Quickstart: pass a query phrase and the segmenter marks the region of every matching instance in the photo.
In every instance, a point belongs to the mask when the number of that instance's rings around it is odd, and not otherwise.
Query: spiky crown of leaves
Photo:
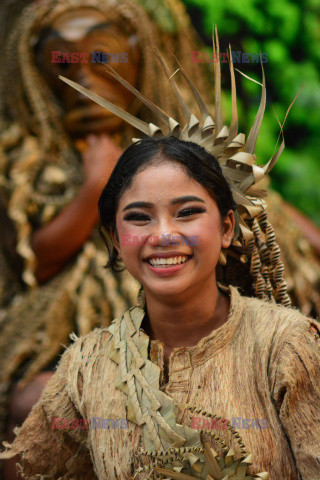
[[[283,277],[283,265],[280,260],[280,249],[276,243],[272,227],[267,220],[265,208],[264,192],[254,186],[269,173],[277,161],[285,146],[281,128],[282,141],[278,149],[264,166],[257,165],[254,153],[266,105],[266,92],[265,77],[262,62],[262,90],[259,108],[247,139],[243,133],[238,133],[238,119],[235,77],[230,46],[229,47],[229,65],[231,77],[232,111],[230,127],[223,125],[221,109],[221,69],[219,60],[214,62],[215,114],[211,115],[200,94],[177,59],[178,68],[171,76],[165,61],[157,48],[153,49],[173,89],[175,97],[181,108],[186,120],[184,127],[160,108],[145,97],[117,73],[110,65],[106,65],[108,73],[133,94],[151,110],[166,127],[161,128],[153,123],[146,123],[78,84],[60,75],[62,80],[97,103],[122,119],[146,135],[152,137],[160,137],[172,135],[182,140],[196,143],[216,157],[231,188],[234,199],[237,205],[235,232],[231,246],[222,252],[220,260],[222,264],[226,264],[229,255],[244,263],[251,259],[250,272],[254,281],[256,295],[261,298],[275,300],[289,306],[291,302],[286,292],[286,283]],[[191,90],[200,110],[200,120],[191,112],[173,77],[180,72]],[[213,33],[213,53],[215,59],[219,59],[220,51],[216,26]],[[286,118],[293,102],[287,110]],[[133,143],[141,139],[133,138]]]

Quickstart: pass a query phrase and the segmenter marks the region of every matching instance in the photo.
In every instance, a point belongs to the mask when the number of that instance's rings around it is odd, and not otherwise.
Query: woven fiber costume
[[[244,290],[249,287],[248,276],[253,282],[256,296],[271,303],[276,301],[290,307],[291,302],[286,290],[287,286],[283,277],[284,267],[280,259],[280,249],[276,242],[273,228],[267,219],[266,204],[262,197],[263,192],[255,187],[271,170],[284,148],[284,139],[277,151],[264,166],[257,166],[254,152],[266,102],[266,91],[263,67],[262,95],[259,109],[247,139],[238,130],[235,78],[231,59],[230,64],[232,99],[232,117],[230,127],[223,125],[220,106],[221,88],[220,62],[214,64],[215,82],[215,114],[211,115],[203,99],[180,63],[178,69],[172,74],[161,54],[156,49],[156,54],[166,74],[185,117],[186,122],[184,126],[140,93],[108,66],[109,73],[139,98],[158,118],[166,126],[162,128],[154,123],[147,123],[116,107],[111,103],[62,76],[65,82],[132,125],[146,135],[154,137],[173,135],[182,140],[197,143],[217,158],[230,185],[237,205],[235,234],[230,248],[220,253],[220,281],[228,285],[238,283]],[[252,462],[252,456],[248,455],[240,436],[229,423],[228,427],[238,440],[242,457],[235,459],[235,452],[215,433],[203,430],[220,444],[223,454],[218,454],[198,432],[176,422],[172,399],[159,389],[159,370],[148,358],[148,337],[139,331],[145,312],[139,308],[128,311],[121,319],[116,320],[107,330],[112,334],[109,357],[119,365],[115,386],[127,396],[126,415],[129,420],[143,427],[145,455],[152,457],[154,478],[161,478],[187,480],[194,478],[206,480],[234,478],[270,478],[267,472],[251,474],[246,470]],[[200,119],[192,112],[174,80],[178,73],[182,75],[196,99],[200,112]],[[206,412],[194,405],[188,405],[192,412],[202,413],[210,418],[221,418],[211,412]],[[219,45],[216,30],[213,40],[214,57],[219,58]],[[319,325],[314,324],[313,329],[318,339]],[[240,269],[241,278],[235,274]],[[133,138],[133,142],[138,142],[139,138]],[[247,267],[247,279],[244,271]]]
[[[137,35],[137,43],[141,56],[139,65],[138,84],[142,92],[157,103],[164,98],[165,106],[175,115],[181,116],[169,94],[170,88],[161,72],[160,66],[154,61],[149,45],[156,43],[163,51],[176,53],[187,62],[197,41],[183,7],[179,2],[144,2],[149,5],[144,10],[144,3],[130,0],[113,1],[105,0],[49,0],[35,3],[22,11],[14,27],[11,23],[1,60],[1,124],[0,147],[0,191],[3,204],[7,209],[7,218],[4,224],[5,208],[1,208],[2,216],[1,227],[6,227],[6,243],[1,245],[0,307],[3,307],[0,339],[1,416],[5,417],[4,397],[12,385],[12,380],[23,376],[24,385],[58,356],[62,346],[69,343],[69,334],[76,330],[81,336],[97,326],[107,326],[111,320],[136,303],[138,288],[133,279],[125,274],[117,276],[103,269],[107,259],[105,248],[96,231],[59,274],[42,286],[37,286],[34,273],[36,264],[30,241],[33,233],[56,218],[75,198],[84,181],[80,151],[75,148],[75,141],[67,132],[63,122],[64,112],[44,78],[44,73],[36,62],[34,47],[37,40],[58,16],[71,14],[79,8],[90,8],[126,31]],[[126,124],[114,134],[115,141],[125,147],[134,132]],[[138,102],[133,102],[129,110],[145,118],[147,112]],[[195,77],[206,78],[198,67],[189,73]],[[202,89],[204,96],[207,89],[204,83]],[[15,225],[16,245],[13,240]]]
[[[14,442],[0,457],[11,458],[20,452],[22,471],[27,479],[94,480],[146,480],[152,478],[187,480],[267,479],[310,480],[318,478],[320,439],[320,324],[303,316],[299,311],[254,298],[241,296],[234,286],[224,290],[230,297],[230,310],[227,322],[192,346],[175,348],[170,356],[168,383],[164,382],[163,374],[164,344],[158,340],[151,340],[140,328],[145,311],[138,307],[130,309],[107,329],[98,329],[78,339],[65,351],[56,372],[49,381],[42,396],[19,431]]]

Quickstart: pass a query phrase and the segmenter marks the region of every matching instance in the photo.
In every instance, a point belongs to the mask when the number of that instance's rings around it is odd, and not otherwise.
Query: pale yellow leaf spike
[[[169,117],[169,124],[170,132],[173,134],[178,133],[178,129],[180,134],[180,124],[175,120],[171,117]]]
[[[132,93],[143,103],[152,111],[168,126],[168,122],[169,116],[161,109],[150,100],[143,95],[134,87],[116,72],[109,64],[105,64],[107,69],[107,73],[114,78],[123,86]]]
[[[244,146],[245,142],[245,136],[243,133],[239,133],[236,137],[234,137],[230,143],[227,148],[240,148]]]
[[[226,456],[227,457],[233,457],[235,454],[234,449],[231,447],[228,452]]]
[[[232,104],[232,113],[228,142],[234,138],[237,134],[238,130],[238,115],[237,106],[236,87],[234,70],[233,66],[232,55],[231,47],[229,44],[229,65],[231,78],[231,82]]]
[[[191,114],[188,125],[188,134],[190,135],[192,134],[192,130],[199,127],[199,123],[200,123],[198,119],[196,118],[194,114]]]
[[[268,480],[270,477],[268,472],[263,472],[259,473],[255,476],[261,479],[262,480]]]
[[[156,136],[158,134],[162,134],[162,130],[160,129],[161,128],[152,123],[149,123],[150,135],[152,136]]]
[[[186,119],[188,122],[189,120],[192,112],[190,110],[185,100],[181,94],[179,89],[174,79],[173,80],[173,75],[170,75],[168,67],[160,52],[158,48],[154,49],[156,55],[159,60],[162,67],[167,77],[179,103]]]
[[[246,144],[244,150],[249,153],[253,153],[255,149],[258,136],[259,132],[262,122],[264,114],[266,103],[266,86],[264,70],[262,60],[261,62],[262,76],[263,80],[262,85],[262,91],[260,105],[253,125],[248,135]]]
[[[204,132],[210,129],[214,129],[215,128],[215,124],[211,116],[209,114],[205,119],[205,120],[203,124],[202,131]]]
[[[99,105],[108,110],[131,125],[147,135],[149,134],[149,128],[147,123],[138,119],[134,116],[126,112],[120,108],[114,105],[102,97],[94,93],[83,87],[79,84],[59,75],[60,79],[72,87],[92,100]]]
[[[250,463],[250,466],[253,462],[253,456],[254,455],[250,454],[240,463],[244,463],[249,465]]]

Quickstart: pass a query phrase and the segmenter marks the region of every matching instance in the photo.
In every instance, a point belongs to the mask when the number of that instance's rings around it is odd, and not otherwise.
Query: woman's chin
[[[153,282],[149,282],[144,285],[144,289],[147,295],[150,291],[150,295],[153,297],[157,297],[164,301],[168,301],[172,300],[179,301],[179,298],[184,296],[189,290],[192,285],[189,281],[185,282],[177,279],[172,280],[165,282],[161,282],[161,283],[157,281]]]

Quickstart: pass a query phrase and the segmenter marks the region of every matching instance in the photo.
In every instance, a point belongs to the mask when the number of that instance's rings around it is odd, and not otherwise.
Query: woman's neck
[[[170,303],[166,302],[146,292],[146,298],[148,318],[144,320],[142,327],[153,341],[156,339],[163,342],[167,351],[172,351],[174,347],[190,346],[195,345],[204,337],[210,334],[211,331],[218,328],[227,321],[230,307],[230,300],[228,296],[220,291],[217,286],[216,281],[195,294],[187,295],[182,302]]]

